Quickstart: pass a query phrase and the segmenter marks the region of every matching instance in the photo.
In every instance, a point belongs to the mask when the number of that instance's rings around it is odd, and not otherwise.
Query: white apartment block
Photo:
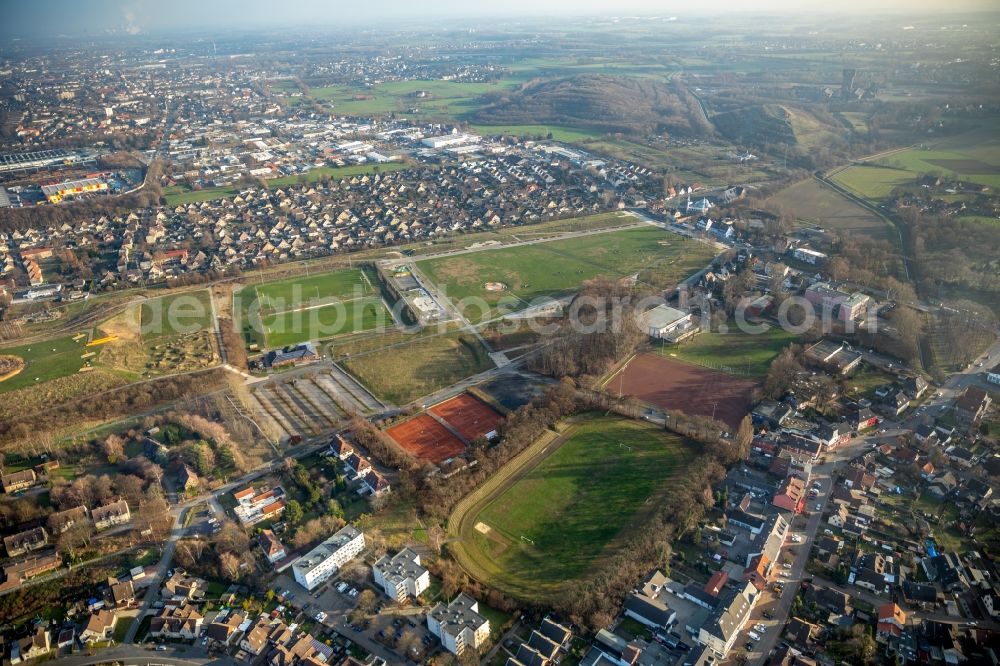
[[[373,568],[374,581],[384,590],[386,595],[397,602],[402,602],[408,597],[417,597],[429,587],[429,571],[421,565],[419,555],[407,547],[391,557],[386,555],[376,562]]]
[[[361,553],[365,546],[364,533],[349,525],[343,528],[300,558],[292,565],[294,578],[297,582],[310,591],[336,573],[342,566]]]
[[[462,593],[446,606],[439,602],[428,614],[427,619],[428,629],[439,638],[446,649],[456,655],[461,655],[467,648],[477,651],[487,642],[490,632],[489,620],[478,613],[478,601]]]

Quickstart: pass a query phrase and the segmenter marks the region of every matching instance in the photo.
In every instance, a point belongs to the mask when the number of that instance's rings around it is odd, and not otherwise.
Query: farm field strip
[[[253,415],[267,422],[274,428],[280,431],[279,438],[283,436],[288,436],[292,434],[275,416],[272,412],[269,405],[265,405],[265,400],[255,392],[251,394],[252,399],[258,407]]]
[[[375,411],[384,407],[367,389],[360,384],[350,375],[338,366],[334,364],[329,374],[330,378],[353,398],[353,399],[362,403],[367,410]]]
[[[286,433],[291,434],[299,432],[298,428],[294,427],[283,412],[279,409],[270,396],[264,391],[266,390],[262,388],[255,391],[253,394],[255,398],[262,407],[265,413],[275,421]]]
[[[328,425],[332,425],[334,421],[328,417],[319,409],[315,406],[305,393],[300,385],[304,380],[296,380],[295,385],[282,384],[280,389],[288,398],[301,412],[307,420],[319,428],[324,422]]]
[[[324,374],[315,379],[317,387],[321,390],[333,401],[341,407],[346,412],[350,412],[363,413],[367,411],[364,407],[332,380],[329,375]]]
[[[313,377],[308,379],[296,382],[296,388],[298,392],[330,425],[334,425],[343,418],[345,414],[330,397],[317,386]]]
[[[303,424],[301,419],[280,395],[275,392],[274,387],[269,387],[264,395],[266,399],[271,406],[276,414],[280,415],[288,430],[300,433],[306,432],[307,428]]]
[[[301,405],[296,402],[289,393],[283,384],[277,384],[272,387],[274,397],[285,406],[296,421],[304,429],[312,435],[318,434],[319,429],[316,424],[317,419],[307,414]]]

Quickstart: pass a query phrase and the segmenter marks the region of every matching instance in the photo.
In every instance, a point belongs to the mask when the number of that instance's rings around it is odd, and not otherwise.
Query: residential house
[[[446,606],[440,602],[427,614],[427,623],[429,631],[440,639],[444,648],[458,657],[468,649],[479,651],[487,642],[490,632],[489,620],[478,613],[478,601],[461,592],[455,599]]]
[[[165,605],[151,620],[148,635],[152,637],[162,637],[180,639],[193,639],[198,636],[201,630],[203,618],[196,608],[186,603],[179,605]]]
[[[282,560],[286,557],[286,551],[284,546],[270,529],[262,529],[258,537],[258,542],[268,562],[272,564]]]
[[[937,590],[933,585],[906,580],[902,584],[902,588],[903,596],[908,605],[917,607],[927,610],[932,610],[936,607],[937,601]]]
[[[3,492],[8,494],[17,492],[28,489],[37,482],[37,475],[33,469],[27,469],[9,474],[0,474],[0,484],[3,488]]]
[[[415,598],[424,592],[429,586],[429,571],[421,565],[419,554],[408,548],[404,548],[392,556],[386,555],[379,559],[373,567],[374,582],[381,587],[387,596],[397,602],[401,602],[410,597]]]
[[[62,534],[75,525],[87,520],[89,513],[86,506],[81,505],[62,511],[52,513],[49,517],[47,523],[49,528],[53,534]]]
[[[180,488],[185,491],[196,488],[200,482],[199,478],[195,472],[186,464],[182,463],[178,472],[178,480]]]
[[[84,643],[92,643],[109,639],[112,637],[116,623],[118,619],[116,613],[113,611],[102,609],[90,615],[79,635],[80,641]]]
[[[903,383],[903,389],[911,399],[917,400],[925,393],[928,388],[928,382],[922,377],[917,375],[906,378]]]
[[[111,578],[110,591],[113,604],[116,608],[128,607],[135,603],[134,585],[132,580],[120,581]]]
[[[890,636],[899,638],[906,627],[907,621],[907,616],[897,604],[893,603],[886,603],[878,607],[878,619],[876,627],[876,634],[879,636]]]
[[[108,529],[112,527],[127,524],[131,518],[127,502],[123,498],[93,509],[91,513],[95,528],[98,530]]]
[[[391,491],[391,487],[387,478],[374,470],[371,470],[361,478],[367,492],[376,497],[384,495]]]
[[[25,554],[29,552],[43,548],[48,545],[49,541],[48,534],[44,528],[37,527],[32,529],[26,530],[3,538],[4,546],[8,557],[17,557]]]
[[[734,644],[742,627],[748,618],[757,600],[758,594],[756,589],[751,585],[747,584],[742,590],[731,590],[721,599],[719,604],[712,612],[700,629],[697,638],[698,642],[710,649],[719,657],[724,659]]]
[[[821,627],[798,617],[794,617],[786,624],[785,631],[788,639],[796,648],[804,650],[814,649],[813,644],[815,639],[821,632]]]
[[[29,661],[41,658],[47,655],[52,651],[51,644],[51,636],[48,630],[43,626],[38,626],[33,634],[21,639],[12,645],[11,652],[11,664],[16,663],[14,657],[14,649],[16,648],[19,661]]]
[[[806,490],[805,483],[801,478],[790,476],[785,478],[775,495],[772,501],[772,505],[780,509],[793,512],[797,514],[803,510]]]
[[[258,493],[252,485],[232,493],[237,502],[234,512],[237,517],[246,528],[268,519],[276,518],[281,515],[286,505],[284,489],[279,485],[272,488],[264,488]]]
[[[206,581],[197,577],[187,575],[183,569],[177,568],[169,578],[164,581],[161,591],[161,596],[166,599],[171,599],[177,601],[183,601],[199,599],[204,596],[207,585]]]
[[[957,423],[962,427],[968,429],[977,428],[992,401],[988,392],[978,387],[970,386],[956,401],[954,410]]]
[[[652,571],[638,588],[628,594],[625,598],[625,615],[655,630],[665,629],[677,621],[677,613],[669,605],[669,596],[666,584],[670,580],[659,571]]]
[[[843,478],[843,485],[848,488],[861,490],[867,492],[875,485],[876,480],[874,476],[866,471],[864,468],[852,465],[845,472]]]
[[[225,617],[217,617],[213,622],[209,624],[205,632],[207,637],[212,640],[225,645],[229,644],[238,631],[240,626],[244,623],[246,617],[238,612],[232,611],[225,615]]]
[[[18,562],[3,566],[4,580],[0,587],[0,591],[12,589],[20,585],[25,581],[36,576],[44,574],[57,568],[63,563],[57,554],[48,554],[39,556],[34,556]]]

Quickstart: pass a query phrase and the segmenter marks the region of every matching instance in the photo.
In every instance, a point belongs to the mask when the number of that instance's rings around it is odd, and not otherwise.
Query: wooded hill
[[[654,80],[602,75],[582,75],[528,83],[517,91],[489,93],[480,99],[480,108],[472,118],[476,123],[513,125],[524,124],[546,124],[585,128],[608,133],[621,133],[640,136],[663,131],[688,135],[703,135],[712,133],[712,128],[705,119],[698,103],[679,83],[665,84]]]

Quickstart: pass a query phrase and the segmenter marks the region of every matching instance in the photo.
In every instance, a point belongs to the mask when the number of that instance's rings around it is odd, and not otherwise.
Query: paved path
[[[135,637],[143,618],[150,609],[154,601],[159,598],[160,589],[170,567],[177,541],[185,535],[187,529],[184,525],[189,508],[184,506],[178,512],[168,538],[163,548],[163,554],[153,577],[148,586],[140,611],[133,620],[122,643],[130,644],[135,642]]]

